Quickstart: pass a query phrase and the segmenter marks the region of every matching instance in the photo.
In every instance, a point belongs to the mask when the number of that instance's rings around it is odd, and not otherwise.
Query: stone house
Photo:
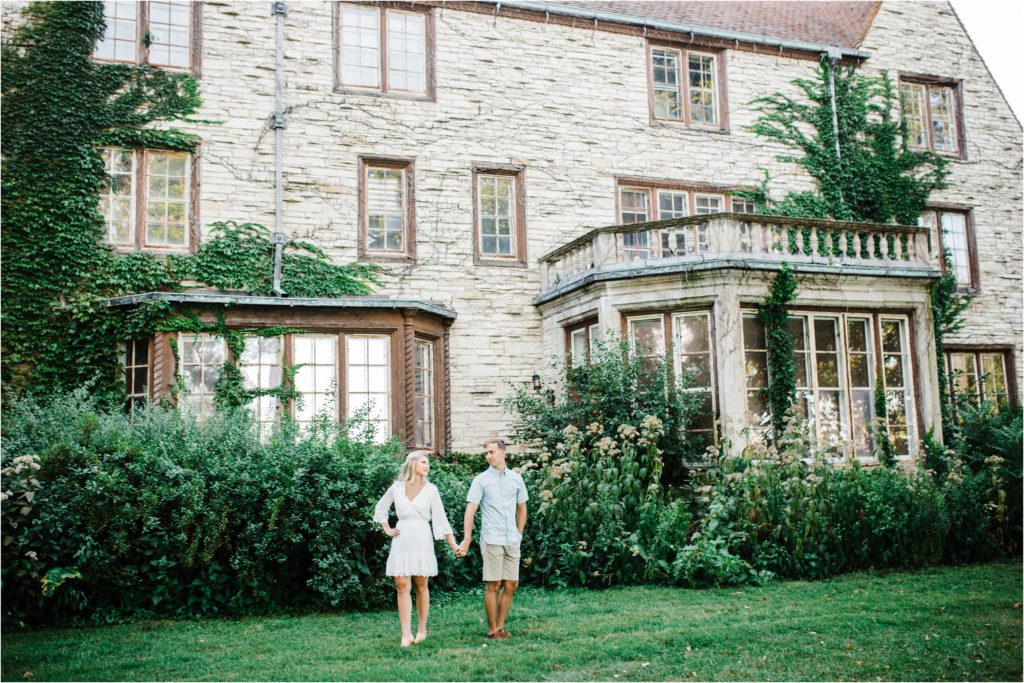
[[[960,388],[982,398],[1019,400],[1021,383],[1021,128],[957,17],[946,2],[532,2],[222,2],[107,2],[108,28],[95,59],[134,61],[194,72],[200,79],[205,122],[187,127],[203,140],[196,155],[140,150],[104,150],[109,172],[124,179],[102,199],[111,241],[120,248],[170,252],[194,250],[214,220],[256,221],[317,244],[339,262],[364,260],[388,266],[376,296],[330,300],[249,297],[228,292],[152,293],[110,302],[121,306],[159,297],[207,314],[229,301],[228,323],[241,326],[291,324],[305,332],[252,341],[241,364],[250,380],[267,387],[280,381],[282,365],[302,364],[295,385],[307,400],[283,407],[268,399],[256,408],[267,422],[286,410],[301,421],[324,409],[342,418],[368,403],[382,434],[396,433],[410,445],[462,451],[508,429],[500,397],[544,371],[553,356],[584,362],[595,340],[621,335],[641,354],[669,354],[677,371],[694,364],[708,419],[694,428],[739,444],[760,429],[767,369],[763,330],[753,314],[775,272],[788,261],[802,282],[792,319],[801,401],[820,443],[871,461],[868,433],[877,375],[889,397],[888,427],[903,458],[914,458],[925,431],[939,423],[939,395],[929,289],[941,271],[940,249],[950,249],[958,282],[975,294],[964,329],[945,345]],[[757,115],[749,102],[811,75],[822,55],[898,82],[913,145],[950,158],[950,179],[916,227],[759,217],[731,192],[772,173],[775,191],[808,189],[811,179],[774,158],[781,150],[747,131]],[[188,402],[206,411],[226,348],[217,338],[181,334],[176,359],[166,334],[124,344],[128,393],[140,399],[163,394],[180,373]]]

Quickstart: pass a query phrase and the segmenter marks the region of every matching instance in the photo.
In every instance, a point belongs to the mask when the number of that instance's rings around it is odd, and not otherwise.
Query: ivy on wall
[[[954,397],[950,384],[944,356],[944,338],[948,335],[956,333],[964,324],[964,314],[973,299],[969,293],[959,292],[951,257],[947,250],[944,255],[946,266],[942,277],[931,286],[930,295],[932,308],[942,423],[944,440],[948,442],[952,439],[955,419]]]
[[[102,2],[36,2],[24,9],[24,21],[2,45],[4,154],[2,164],[2,192],[4,272],[2,306],[4,328],[2,378],[5,388],[38,392],[66,391],[84,385],[100,393],[119,393],[117,341],[147,335],[173,315],[166,302],[150,302],[127,311],[108,308],[105,298],[149,291],[180,291],[184,280],[255,294],[271,293],[274,248],[267,229],[257,224],[216,223],[211,238],[193,255],[159,257],[144,253],[117,253],[104,242],[105,224],[98,209],[99,193],[107,180],[98,148],[104,146],[151,148],[194,152],[199,139],[167,124],[188,119],[200,108],[198,82],[189,74],[168,72],[145,65],[95,62],[90,55],[104,31]],[[335,265],[311,243],[290,242],[283,259],[283,290],[290,296],[333,296],[368,293],[377,280],[377,268],[365,264]]]
[[[916,224],[931,192],[943,186],[948,172],[946,160],[933,152],[911,152],[906,145],[906,126],[901,116],[894,87],[887,74],[874,78],[860,74],[854,67],[832,67],[826,58],[821,60],[815,79],[796,79],[792,83],[804,97],[797,100],[780,91],[751,102],[761,114],[750,130],[758,135],[793,150],[776,157],[781,162],[797,164],[814,179],[816,187],[813,191],[790,192],[779,201],[769,197],[770,178],[767,174],[760,188],[736,193],[757,202],[759,213],[803,217],[883,223]],[[830,75],[834,77],[835,95],[835,120],[833,114]]]
[[[793,350],[793,343],[788,324],[789,306],[797,297],[798,281],[792,270],[784,263],[772,282],[765,300],[758,307],[758,314],[765,327],[768,369],[770,381],[765,389],[772,419],[773,432],[777,438],[783,436],[796,396],[796,367]]]

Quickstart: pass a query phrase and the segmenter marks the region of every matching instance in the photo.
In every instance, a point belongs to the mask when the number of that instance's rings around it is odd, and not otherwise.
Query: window
[[[204,334],[189,334],[181,333],[179,337],[179,372],[183,385],[183,403],[200,418],[204,418],[214,413],[216,388],[226,356],[225,343],[222,337]]]
[[[717,410],[714,388],[714,360],[710,338],[710,321],[708,312],[677,314],[673,316],[673,357],[676,376],[680,378],[687,377],[693,383],[684,391],[700,395],[704,401],[688,431],[702,436],[709,446],[714,440],[714,421]]]
[[[600,330],[599,323],[594,319],[566,329],[567,355],[571,366],[577,366],[590,363],[591,358],[597,347],[597,343],[600,338]]]
[[[434,346],[433,342],[416,339],[415,345],[414,365],[415,427],[415,446],[419,448],[433,448],[435,424],[434,415],[435,382],[434,359]]]
[[[238,359],[245,389],[274,389],[280,387],[282,382],[282,366],[283,338],[279,336],[270,337],[245,337],[242,356]],[[255,398],[249,403],[249,408],[259,422],[261,435],[267,435],[278,421],[280,414],[280,402],[277,396],[263,395]]]
[[[653,118],[659,120],[679,121],[693,124],[718,127],[722,125],[719,64],[718,54],[665,46],[651,45],[649,52],[651,95],[651,106]]]
[[[652,316],[629,318],[628,323],[629,341],[631,350],[649,367],[653,368],[663,359],[666,351],[663,314]]]
[[[384,442],[391,436],[390,423],[390,337],[382,335],[346,335],[347,377],[347,414],[349,418],[358,415],[364,415],[365,430],[371,431],[375,442]]]
[[[789,331],[793,343],[798,413],[807,420],[811,435],[818,447],[835,452],[849,452],[861,458],[871,457],[875,450],[874,437],[876,422],[874,400],[877,373],[881,371],[887,406],[886,425],[889,436],[899,454],[913,454],[913,399],[906,318],[850,314],[808,314],[792,316],[789,321]],[[755,313],[744,314],[743,329],[748,428],[758,432],[770,424],[770,409],[765,394],[770,378],[764,325]]]
[[[200,14],[199,3],[191,3],[187,0],[171,0],[143,2],[108,1],[104,3],[105,30],[93,53],[94,58],[105,61],[128,62],[178,69],[198,69],[197,25]]]
[[[977,288],[979,284],[973,225],[969,212],[961,210],[930,209],[922,213],[919,219],[919,224],[930,228],[933,242],[938,248],[940,253],[949,252],[950,264],[954,271],[959,289]],[[943,260],[942,267],[947,267]]]
[[[337,8],[337,87],[369,89],[385,93],[432,97],[431,51],[429,47],[429,38],[432,33],[432,15],[428,12],[407,10],[380,6],[358,5],[341,3]]]
[[[139,249],[147,248],[173,250],[186,250],[192,247],[192,238],[194,201],[192,197],[193,159],[189,153],[153,150],[131,150],[120,148],[102,148],[100,152],[108,177],[101,191],[98,209],[105,219],[107,241],[116,246]]]
[[[1009,402],[1011,394],[1009,389],[1006,357],[1007,352],[1000,350],[994,351],[956,350],[946,352],[946,363],[950,389],[956,398],[977,406],[986,401],[992,402],[998,406]]]
[[[523,180],[522,169],[474,169],[474,225],[475,257],[477,263],[504,264],[526,266],[525,218]]]
[[[689,216],[722,212],[736,209],[737,200],[724,193],[701,192],[690,186],[658,181],[646,181],[646,186],[623,178],[627,183],[618,187],[619,224],[624,225],[659,220],[667,220]],[[652,236],[652,231],[641,231],[623,234],[623,250],[625,259],[646,259],[658,256],[655,252],[660,248],[660,256],[672,256],[690,254],[698,250],[706,251],[708,247],[707,225],[696,225],[682,229],[663,230]]]
[[[926,78],[919,82],[902,77],[900,87],[902,110],[907,129],[907,145],[914,149],[930,150],[945,154],[961,155],[963,150],[962,139],[960,92],[959,83]]]
[[[295,390],[298,395],[294,405],[294,418],[297,424],[307,428],[318,415],[336,420],[337,414],[336,404],[338,383],[338,339],[336,335],[299,334],[293,336],[293,362],[297,367],[294,378]]]
[[[756,205],[754,201],[732,197],[731,196],[732,212],[737,213],[741,213],[752,214],[756,213]]]
[[[383,260],[411,261],[415,258],[414,163],[409,160],[386,160],[360,159],[360,221],[359,252],[362,257]]]
[[[130,412],[146,403],[149,397],[149,339],[139,339],[120,343],[120,358],[123,371],[124,388],[126,395],[126,409]]]

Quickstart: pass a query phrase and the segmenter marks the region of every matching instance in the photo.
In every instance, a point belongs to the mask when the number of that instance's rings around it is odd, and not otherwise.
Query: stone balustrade
[[[719,213],[653,222],[597,228],[541,257],[542,297],[583,280],[590,274],[604,273],[664,270],[664,267],[719,263],[724,266],[744,262],[770,268],[780,266],[783,262],[812,271],[819,267],[833,272],[836,268],[864,274],[889,275],[933,273],[940,265],[933,248],[928,228],[888,224],[858,223],[733,213]]]

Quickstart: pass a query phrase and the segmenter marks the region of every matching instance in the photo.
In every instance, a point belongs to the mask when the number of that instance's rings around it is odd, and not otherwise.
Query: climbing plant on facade
[[[823,58],[814,78],[797,79],[792,82],[802,97],[796,98],[779,91],[752,102],[760,116],[749,129],[760,136],[789,148],[789,152],[776,156],[779,161],[798,165],[816,181],[814,190],[789,193],[777,201],[769,195],[770,177],[766,176],[761,188],[738,194],[755,200],[761,213],[842,220],[915,225],[932,191],[942,187],[947,174],[946,160],[935,153],[910,151],[906,145],[906,131],[893,84],[885,73],[876,78],[863,75],[852,67],[833,66]],[[835,106],[833,110],[830,76],[834,78]]]
[[[100,191],[108,181],[99,148],[106,146],[195,152],[198,138],[168,125],[189,119],[200,107],[198,84],[194,77],[137,64],[95,62],[92,53],[105,28],[102,2],[35,3],[26,6],[21,24],[2,45],[4,147],[2,189],[4,275],[2,309],[4,328],[2,377],[6,388],[44,392],[63,391],[87,384],[98,392],[117,392],[117,341],[146,335],[173,315],[167,303],[151,302],[127,311],[109,309],[104,299],[147,291],[181,290],[183,279],[258,294],[271,293],[273,248],[267,228],[254,224],[221,223],[196,254],[161,257],[144,253],[117,253],[105,241],[105,222],[98,209]],[[332,296],[369,293],[377,269],[366,265],[333,265],[324,253],[308,243],[290,242],[283,263],[284,293],[295,296]]]
[[[789,331],[788,318],[789,306],[797,297],[798,280],[786,263],[780,270],[773,280],[766,298],[758,307],[758,314],[765,327],[769,382],[766,392],[772,419],[773,433],[778,436],[783,435],[796,395],[796,367],[793,350],[793,341]]]

